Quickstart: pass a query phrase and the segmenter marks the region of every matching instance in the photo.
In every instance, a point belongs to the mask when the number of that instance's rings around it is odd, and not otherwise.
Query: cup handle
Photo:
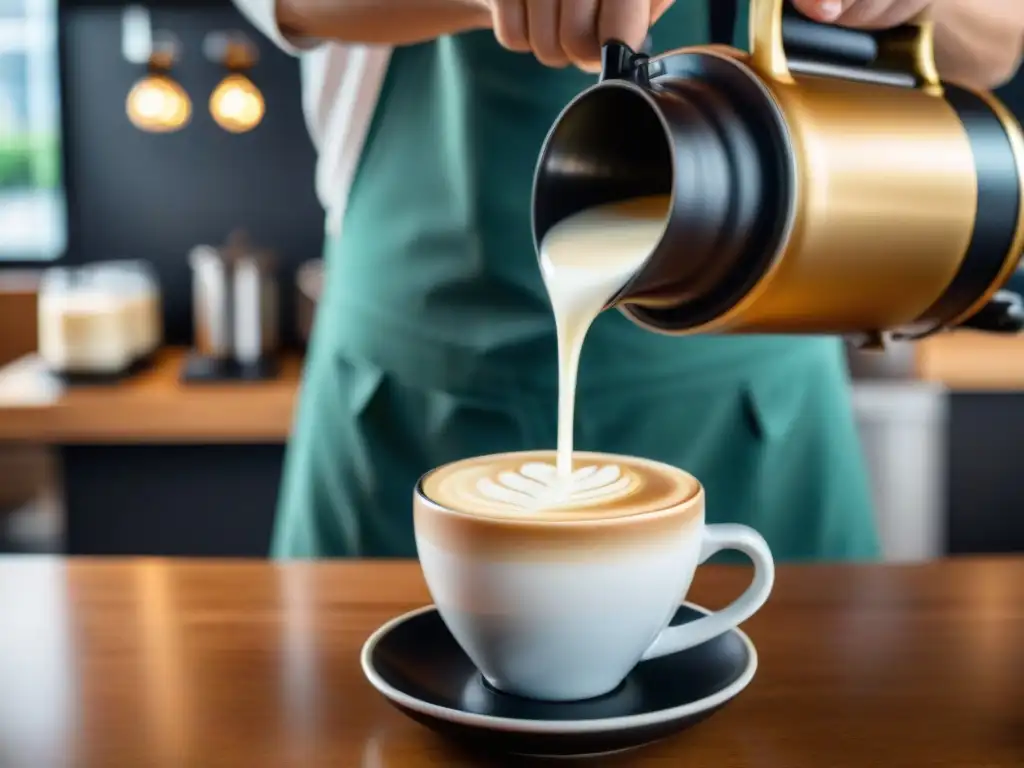
[[[773,587],[775,574],[774,561],[769,548],[763,537],[750,527],[736,524],[705,525],[698,564],[703,564],[716,553],[723,550],[735,550],[747,555],[754,565],[754,574],[752,582],[742,595],[724,609],[689,623],[664,629],[640,659],[647,660],[679,652],[701,644],[736,627],[757,612],[765,603]]]

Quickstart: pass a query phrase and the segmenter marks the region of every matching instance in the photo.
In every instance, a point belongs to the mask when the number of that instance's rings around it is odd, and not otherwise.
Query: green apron
[[[417,479],[432,467],[467,456],[554,446],[557,390],[554,325],[531,239],[530,204],[533,167],[547,130],[568,100],[595,80],[575,70],[548,70],[529,56],[503,51],[489,32],[477,32],[395,49],[349,196],[341,242],[327,243],[325,286],[309,350],[295,428],[288,449],[272,551],[278,557],[415,556],[410,497]],[[870,495],[851,407],[844,357],[836,339],[779,337],[667,337],[641,330],[617,312],[606,312],[595,322],[582,350],[575,435],[577,448],[655,458],[691,471],[706,485],[709,521],[746,522],[761,531],[779,560],[872,558],[878,553]],[[703,43],[708,26],[705,2],[679,0],[652,31],[657,48]]]

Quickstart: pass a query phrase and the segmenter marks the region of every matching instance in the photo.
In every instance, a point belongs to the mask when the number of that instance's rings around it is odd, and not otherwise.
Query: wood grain
[[[296,355],[285,356],[280,377],[269,381],[239,383],[181,384],[180,373],[185,351],[170,348],[161,353],[152,368],[117,384],[70,387],[55,403],[0,407],[0,440],[61,444],[90,443],[238,443],[283,442],[289,434],[301,371],[301,359]]]
[[[1024,336],[1005,336],[969,331],[956,331],[935,336],[920,342],[917,349],[917,371],[920,378],[945,384],[949,389],[964,391],[1024,391]]]
[[[0,271],[0,367],[18,358],[37,349],[38,340],[37,306],[40,274],[32,271]]]
[[[396,712],[362,679],[357,656],[362,643],[385,619],[429,601],[414,563],[269,564],[260,562],[0,560],[0,757],[3,768],[58,766],[128,768],[331,766],[349,768],[458,768],[494,765],[525,766],[535,763],[464,752]],[[719,768],[1007,768],[1024,766],[1024,559],[949,562],[911,567],[782,567],[769,605],[745,626],[760,652],[759,672],[751,687],[719,714],[686,734],[637,752],[585,764],[621,768],[712,766]],[[748,570],[709,566],[700,572],[690,597],[710,607],[722,606],[746,585]]]

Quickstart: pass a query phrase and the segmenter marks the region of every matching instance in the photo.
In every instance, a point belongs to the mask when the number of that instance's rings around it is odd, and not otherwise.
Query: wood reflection
[[[187,688],[189,681],[183,653],[181,628],[171,572],[165,564],[145,563],[135,571],[135,587],[137,596],[141,670],[141,705],[146,713],[146,730],[151,740],[148,745],[153,766],[170,768],[186,765],[191,740]]]
[[[282,621],[280,627],[280,654],[279,667],[282,696],[281,704],[287,740],[286,751],[289,759],[307,761],[311,758],[310,747],[314,742],[320,716],[322,673],[319,662],[315,614],[315,584],[308,569],[278,569],[277,574],[277,593],[283,607]]]
[[[255,562],[72,561],[0,558],[0,768],[169,768],[323,766],[350,768],[452,768],[544,764],[466,752],[396,712],[362,677],[358,653],[365,639],[387,619],[424,603],[427,593],[415,563],[354,562],[280,566]],[[1021,767],[1024,746],[1024,558],[897,567],[781,567],[768,605],[744,627],[759,650],[759,669],[751,686],[721,713],[679,738],[590,765],[624,768],[664,768],[686,764],[786,768],[804,766],[912,768]],[[750,576],[745,568],[705,567],[691,597],[700,604],[722,605],[742,589]]]

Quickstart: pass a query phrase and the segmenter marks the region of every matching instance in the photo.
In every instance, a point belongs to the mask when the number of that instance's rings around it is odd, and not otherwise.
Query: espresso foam
[[[478,457],[450,464],[430,472],[422,482],[423,494],[432,501],[453,511],[487,517],[533,519],[549,521],[580,521],[627,516],[668,509],[686,500],[696,493],[696,482],[687,474],[669,466],[630,457],[581,453],[575,454],[571,473],[565,478],[556,469],[553,451],[539,451]]]
[[[540,246],[540,259],[543,278],[555,316],[559,362],[559,392],[557,438],[557,467],[561,477],[567,478],[573,454],[573,435],[575,396],[579,359],[583,341],[593,321],[636,272],[657,246],[663,235],[671,203],[669,195],[636,198],[583,210],[559,222],[546,233]]]

